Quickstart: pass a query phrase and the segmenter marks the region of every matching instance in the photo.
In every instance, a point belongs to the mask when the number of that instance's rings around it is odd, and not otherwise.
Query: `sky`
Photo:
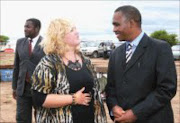
[[[48,26],[51,20],[58,18],[66,18],[72,20],[76,25],[80,35],[80,40],[107,40],[118,41],[112,30],[113,30],[112,21],[114,10],[120,6],[125,5],[132,5],[139,9],[141,13],[142,17],[142,30],[149,35],[156,30],[160,30],[165,29],[169,34],[174,33],[178,35],[178,39],[180,36],[180,2],[178,1],[145,1],[141,0],[137,1],[117,1],[119,0],[113,1],[41,1],[4,1],[6,0],[0,2],[1,8],[0,34],[10,37],[10,42],[15,43],[18,38],[24,37],[24,27],[25,21],[29,18],[37,18],[41,20],[42,26],[40,33],[43,37],[45,34]]]

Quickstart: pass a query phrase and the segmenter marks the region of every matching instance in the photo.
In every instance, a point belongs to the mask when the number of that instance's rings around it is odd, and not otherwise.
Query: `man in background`
[[[13,79],[12,85],[13,93],[13,98],[16,99],[17,103],[16,118],[17,123],[31,123],[32,121],[32,108],[33,102],[32,104],[31,85],[31,76],[36,66],[39,62],[41,58],[45,55],[42,48],[39,45],[42,40],[42,38],[39,34],[40,29],[41,27],[41,23],[38,19],[33,18],[27,19],[24,27],[25,37],[18,40],[17,39],[16,47],[14,64]]]

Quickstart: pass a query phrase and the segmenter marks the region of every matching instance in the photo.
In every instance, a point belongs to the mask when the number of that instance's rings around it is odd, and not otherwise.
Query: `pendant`
[[[77,59],[75,63],[76,64],[76,68],[79,69],[81,69],[81,65]]]
[[[70,69],[77,70],[81,69],[82,66],[81,65],[77,59],[76,62],[72,62],[71,60],[68,60],[68,64],[67,65]]]

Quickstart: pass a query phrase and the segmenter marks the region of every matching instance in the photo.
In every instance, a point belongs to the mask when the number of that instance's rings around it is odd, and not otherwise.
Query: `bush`
[[[153,32],[150,36],[150,37],[158,39],[165,41],[166,41],[172,46],[177,44],[178,40],[177,39],[177,35],[175,34],[170,34],[165,31],[167,30],[160,30]]]

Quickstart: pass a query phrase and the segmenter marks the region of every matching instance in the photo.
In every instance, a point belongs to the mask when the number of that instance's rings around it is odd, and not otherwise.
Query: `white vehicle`
[[[82,42],[81,47],[80,49],[83,54],[89,56],[93,56],[91,57],[97,58],[98,56],[98,49],[99,43],[94,41],[88,41],[86,42]]]
[[[175,60],[180,60],[180,44],[176,44],[178,45],[175,45],[171,47],[174,59]]]
[[[81,47],[80,49],[83,54],[87,56],[91,56],[95,58],[99,57],[103,57],[102,56],[107,58],[110,57],[111,51],[112,50],[113,50],[111,47],[113,43],[114,42],[108,41],[84,41],[86,42],[81,42],[80,47]]]

